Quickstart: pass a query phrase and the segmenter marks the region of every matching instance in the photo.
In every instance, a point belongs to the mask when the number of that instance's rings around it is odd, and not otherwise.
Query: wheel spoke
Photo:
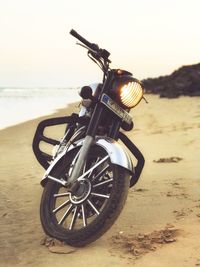
[[[108,180],[106,180],[97,184],[93,185],[93,188],[95,188],[102,185],[109,183],[113,181],[113,178],[112,178]]]
[[[110,196],[109,195],[105,195],[92,192],[91,195],[103,198],[107,198],[107,200]]]
[[[83,168],[83,173],[87,172],[86,171],[86,163],[85,161]]]
[[[69,228],[69,230],[72,230],[75,224],[77,216],[78,212],[77,214],[78,210],[78,206],[76,206],[74,211],[73,215]]]
[[[88,226],[87,225],[87,218],[85,216],[85,209],[83,203],[81,206],[82,213],[83,223],[84,227]]]
[[[90,205],[97,215],[101,214],[99,212],[89,199],[87,201],[89,205]]]
[[[70,204],[69,208],[67,210],[64,214],[61,219],[58,223],[59,224],[63,224],[63,223],[69,214],[72,208],[73,204]]]
[[[53,210],[53,212],[54,214],[69,204],[70,200],[69,199],[63,203],[59,206]]]
[[[54,196],[55,198],[60,197],[66,196],[70,194],[70,192],[65,192],[67,193],[54,194]]]
[[[98,157],[95,162],[94,165],[98,163],[100,159],[100,157]],[[88,178],[90,178],[93,172],[93,170],[91,170],[88,176]]]
[[[98,179],[108,170],[109,166],[108,164],[104,169],[99,172],[92,180],[92,182],[97,179]]]
[[[76,179],[79,181],[87,175],[89,174],[100,165],[106,161],[109,157],[109,155],[106,156],[97,163],[94,165],[83,174]]]

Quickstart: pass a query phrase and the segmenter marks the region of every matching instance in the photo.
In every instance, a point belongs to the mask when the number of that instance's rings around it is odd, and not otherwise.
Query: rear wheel
[[[74,246],[82,246],[94,241],[110,228],[120,213],[124,205],[126,199],[130,181],[128,171],[119,166],[111,164],[106,152],[101,147],[93,147],[88,155],[84,168],[83,173],[102,160],[102,158],[106,160],[79,181],[79,185],[77,191],[73,194],[67,191],[67,188],[53,181],[48,181],[44,189],[41,201],[40,213],[42,225],[45,232],[49,235],[67,243],[68,244]],[[64,177],[70,170],[70,164],[65,165],[61,162],[54,172],[54,176],[58,178]],[[71,158],[71,162],[72,162],[75,155]]]

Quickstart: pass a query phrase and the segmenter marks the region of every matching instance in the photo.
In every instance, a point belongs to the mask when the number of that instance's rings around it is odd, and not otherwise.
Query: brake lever
[[[76,44],[88,50],[88,54],[91,54],[96,60],[100,60],[98,59],[102,58],[108,62],[108,63],[112,63],[111,62],[108,58],[110,54],[107,50],[103,49],[99,49],[98,47],[98,51],[94,50],[83,44],[78,42],[76,42]],[[99,46],[97,45],[96,45],[97,47]]]
[[[76,42],[77,45],[81,46],[89,51],[91,51],[93,53],[98,54],[98,52],[97,51],[92,49],[87,46],[82,44],[83,43]]]
[[[83,43],[76,42],[76,46],[77,45],[81,46],[87,49],[89,49],[87,46],[82,44]]]

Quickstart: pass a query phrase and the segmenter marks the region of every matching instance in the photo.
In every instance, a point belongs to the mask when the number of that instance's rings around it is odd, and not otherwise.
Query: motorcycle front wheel
[[[109,158],[79,181],[79,186],[76,192],[73,194],[67,191],[67,188],[56,182],[49,180],[46,184],[41,198],[40,213],[41,222],[44,230],[48,235],[57,239],[63,241],[69,245],[76,247],[81,247],[94,241],[104,234],[112,225],[120,214],[126,200],[130,182],[130,175],[127,170],[117,165],[112,165]],[[94,145],[91,149],[84,166],[83,173],[87,171],[101,160],[107,156],[106,151],[102,148]],[[65,164],[61,162],[54,171],[53,175],[57,178],[62,178],[67,176],[72,162],[76,155],[76,153],[66,160],[69,162]]]

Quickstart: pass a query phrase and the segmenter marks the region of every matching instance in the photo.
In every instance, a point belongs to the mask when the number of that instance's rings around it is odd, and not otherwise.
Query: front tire
[[[81,180],[77,192],[73,195],[67,191],[67,189],[60,184],[50,180],[46,183],[41,200],[40,212],[41,222],[44,230],[48,235],[65,242],[69,245],[77,247],[83,246],[96,240],[110,228],[119,215],[124,205],[126,200],[130,182],[130,176],[127,170],[119,166],[111,164],[110,160],[108,158],[107,160]],[[90,152],[84,167],[84,172],[89,169],[102,159],[107,156],[105,150],[99,147],[93,147]],[[55,177],[60,178],[68,173],[70,164],[66,165],[62,163],[56,168],[53,174]]]

